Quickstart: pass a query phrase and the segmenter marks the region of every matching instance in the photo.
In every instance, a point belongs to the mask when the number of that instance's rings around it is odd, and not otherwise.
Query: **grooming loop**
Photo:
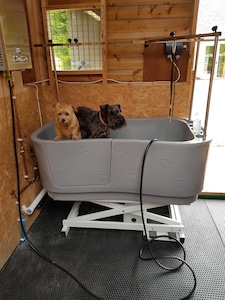
[[[67,218],[62,221],[63,227],[61,231],[67,236],[71,227],[82,228],[114,229],[119,230],[126,230],[143,231],[143,224],[141,216],[140,206],[138,202],[126,203],[111,202],[91,201],[100,206],[102,210],[95,212],[93,212],[81,215],[79,213],[81,202],[75,202]],[[178,205],[168,205],[169,217],[154,213],[149,210],[161,206],[158,204],[144,203],[143,206],[144,217],[149,239],[158,235],[172,235],[174,236],[183,243],[185,238],[184,233],[184,226],[182,225]],[[122,220],[117,221],[106,219],[105,218],[115,217],[120,215],[122,216]]]

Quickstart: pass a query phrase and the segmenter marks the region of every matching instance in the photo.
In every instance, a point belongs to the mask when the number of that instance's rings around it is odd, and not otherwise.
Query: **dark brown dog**
[[[108,104],[100,106],[100,111],[96,111],[91,109],[87,107],[77,107],[76,115],[80,124],[80,127],[82,138],[110,138],[110,130],[116,130],[126,125],[126,120],[121,114],[121,109],[119,104],[113,105],[109,105]]]

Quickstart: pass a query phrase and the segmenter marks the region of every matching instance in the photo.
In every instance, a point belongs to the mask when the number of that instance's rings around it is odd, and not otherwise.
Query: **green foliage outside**
[[[68,42],[69,32],[68,27],[69,29],[68,22],[68,15],[67,11],[60,10],[56,11],[50,11],[49,15],[50,19],[51,29],[51,37],[52,41],[54,44],[61,43],[66,43]],[[55,46],[54,48],[54,52],[56,63],[57,69],[64,70],[71,70],[71,58],[70,47],[62,46]]]

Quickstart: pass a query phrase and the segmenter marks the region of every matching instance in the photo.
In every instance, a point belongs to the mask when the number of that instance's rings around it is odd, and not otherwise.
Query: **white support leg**
[[[67,218],[67,220],[74,220],[78,217],[79,211],[80,206],[81,202],[75,202]],[[66,221],[64,225],[64,219],[63,221],[63,227],[61,231],[66,233],[64,234],[67,236],[69,232],[70,228],[70,227],[74,227],[76,226],[67,226],[67,225]]]
[[[119,230],[128,230],[143,231],[143,226],[139,202],[138,204],[134,202],[130,203],[104,202],[99,201],[92,201],[95,203],[107,209],[92,213],[88,213],[84,215],[79,215],[79,209],[81,202],[75,202],[67,218],[62,221],[63,225],[62,231],[67,235],[71,227],[82,228],[116,229]],[[177,205],[169,205],[169,217],[167,217],[154,213],[148,211],[149,209],[161,206],[156,204],[144,203],[143,208],[146,229],[150,238],[153,232],[157,235],[162,235],[175,234],[178,239],[182,242],[184,242],[184,227],[182,224],[179,212],[179,209]],[[118,216],[116,215],[123,215],[123,221],[111,221],[99,220],[108,217]]]

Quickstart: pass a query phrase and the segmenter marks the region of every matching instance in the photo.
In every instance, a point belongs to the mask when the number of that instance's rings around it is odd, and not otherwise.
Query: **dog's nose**
[[[62,123],[66,122],[65,121],[64,117],[63,119],[62,117]]]

